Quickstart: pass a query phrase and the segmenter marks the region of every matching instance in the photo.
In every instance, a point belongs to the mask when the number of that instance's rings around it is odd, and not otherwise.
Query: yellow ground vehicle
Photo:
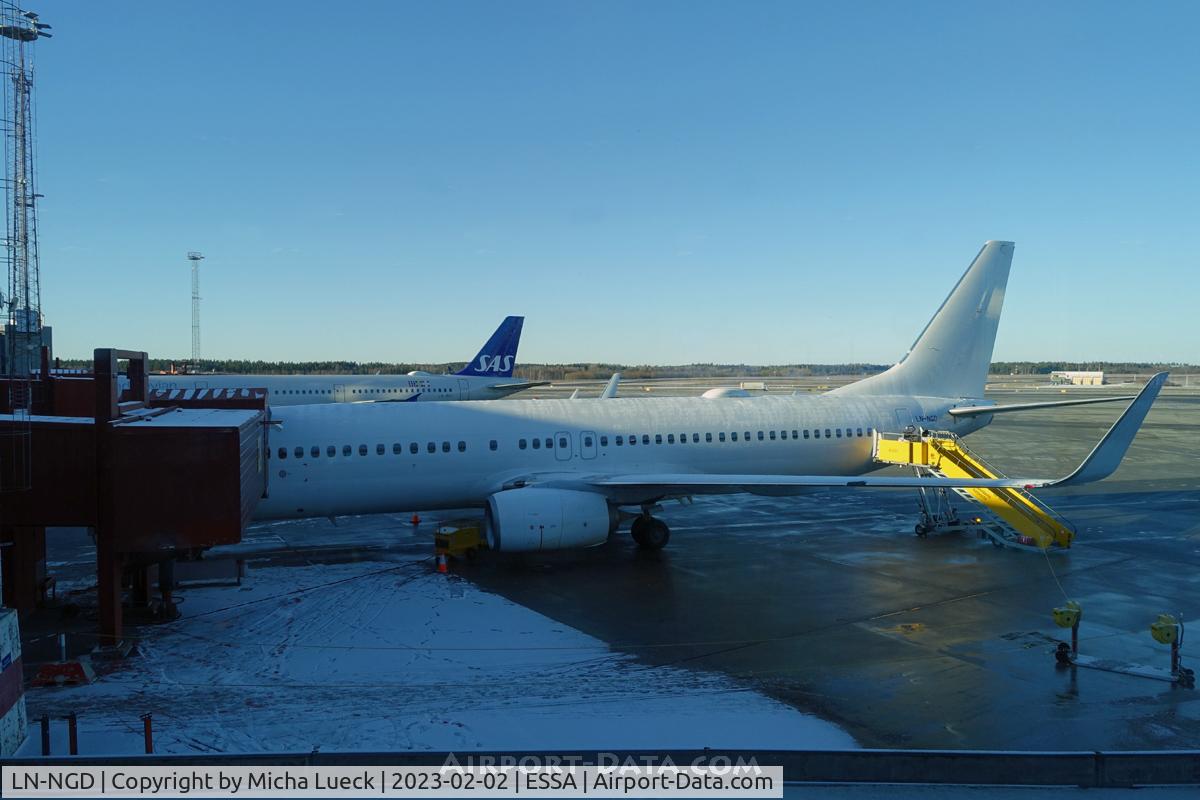
[[[473,557],[475,551],[485,546],[485,540],[481,532],[482,521],[475,519],[466,519],[448,521],[440,524],[435,532],[435,554],[453,557]]]

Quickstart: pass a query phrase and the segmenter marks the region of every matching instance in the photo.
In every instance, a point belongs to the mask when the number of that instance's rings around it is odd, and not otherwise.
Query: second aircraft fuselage
[[[853,475],[879,468],[872,460],[872,432],[898,432],[911,425],[966,434],[986,425],[991,417],[953,418],[947,412],[959,399],[924,397],[845,397],[834,395],[744,398],[623,398],[611,400],[509,400],[504,402],[295,406],[273,410],[268,459],[268,497],[259,502],[257,519],[374,513],[479,506],[492,494],[525,480],[647,473]],[[652,502],[658,498],[627,494],[611,498],[622,505]]]
[[[378,375],[282,375],[191,374],[187,375],[150,375],[150,389],[217,389],[262,388],[267,390],[269,403],[272,407],[317,404],[368,402],[412,402],[499,399],[520,390],[520,386],[509,389],[495,389],[496,385],[521,383],[511,378],[428,374]]]

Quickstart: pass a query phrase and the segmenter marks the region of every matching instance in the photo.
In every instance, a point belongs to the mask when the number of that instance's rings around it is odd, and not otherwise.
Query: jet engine
[[[489,496],[487,510],[487,538],[490,549],[507,552],[526,552],[595,546],[604,543],[618,521],[617,509],[611,507],[603,496],[589,492],[548,488],[527,487],[499,492]]]

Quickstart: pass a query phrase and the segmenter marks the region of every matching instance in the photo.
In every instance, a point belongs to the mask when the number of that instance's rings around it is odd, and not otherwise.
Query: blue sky
[[[1200,48],[1200,5],[1193,3],[584,3],[44,2],[33,6],[55,29],[37,52],[43,303],[59,356],[77,356],[111,344],[177,358],[190,352],[190,287],[185,251],[201,250],[204,356],[297,359],[466,360],[506,313],[527,315],[521,360],[643,363],[893,361],[902,354],[986,238],[1013,239],[1017,247],[996,358],[1200,360]]]

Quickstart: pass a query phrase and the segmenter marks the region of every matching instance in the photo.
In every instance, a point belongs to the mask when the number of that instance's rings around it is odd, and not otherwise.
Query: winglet
[[[520,316],[508,316],[500,325],[472,361],[456,374],[466,376],[511,377],[521,335],[524,318]]]
[[[1044,485],[1058,487],[1092,482],[1104,479],[1113,473],[1120,464],[1158,394],[1167,379],[1168,373],[1163,372],[1154,375],[1092,451],[1076,470],[1066,477]]]
[[[621,378],[621,372],[617,372],[613,374],[605,388],[600,395],[600,399],[610,399],[616,397],[619,383]]]

